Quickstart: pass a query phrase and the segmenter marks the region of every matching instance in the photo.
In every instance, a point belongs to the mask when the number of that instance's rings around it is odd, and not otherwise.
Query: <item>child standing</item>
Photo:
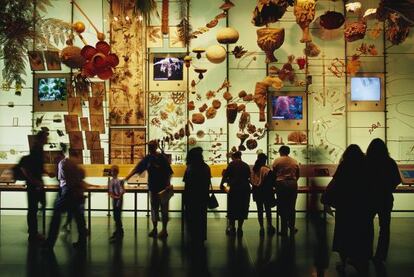
[[[124,233],[121,218],[123,195],[125,193],[124,184],[123,180],[118,179],[119,168],[116,164],[111,167],[111,174],[112,178],[109,183],[108,191],[109,195],[112,199],[113,209],[113,215],[115,223],[115,231],[109,239],[113,241],[123,238]]]

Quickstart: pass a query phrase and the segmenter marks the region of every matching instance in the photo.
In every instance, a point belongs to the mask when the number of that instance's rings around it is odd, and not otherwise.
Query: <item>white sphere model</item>
[[[237,30],[231,27],[224,27],[226,28],[221,28],[217,33],[216,37],[218,42],[224,44],[232,44],[237,42],[239,38],[239,34]]]
[[[222,62],[226,59],[226,50],[223,46],[219,45],[211,45],[213,46],[209,46],[206,51],[206,56],[208,60],[212,63],[218,64]]]

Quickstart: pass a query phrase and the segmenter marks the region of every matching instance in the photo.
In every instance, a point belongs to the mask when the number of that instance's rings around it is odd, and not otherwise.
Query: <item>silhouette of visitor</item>
[[[238,220],[237,235],[239,237],[243,236],[243,226],[244,220],[248,218],[248,214],[250,199],[250,168],[248,164],[242,161],[241,157],[242,153],[239,151],[233,153],[232,159],[224,173],[223,178],[223,183],[227,183],[229,185],[228,196],[228,208],[227,215],[229,222],[229,226],[226,233],[232,236],[236,235],[235,221]]]
[[[185,212],[185,217],[187,229],[192,242],[197,243],[204,242],[207,238],[207,206],[209,194],[209,188],[211,184],[211,172],[209,166],[204,162],[202,152],[203,151],[201,147],[195,147],[188,152],[187,159],[187,167],[183,179],[185,185],[183,197]]]
[[[401,179],[397,164],[389,155],[387,147],[383,140],[377,138],[372,140],[367,149],[366,155],[367,159],[369,181],[371,190],[371,194],[368,199],[372,199],[373,217],[378,214],[379,222],[379,235],[378,242],[374,258],[374,262],[380,263],[385,262],[388,253],[390,238],[390,234],[391,212],[393,208],[393,193],[396,187],[401,183]]]
[[[272,224],[272,217],[271,210],[274,200],[275,202],[273,189],[275,181],[272,171],[266,164],[268,157],[263,153],[258,154],[258,155],[252,170],[251,177],[252,191],[253,199],[256,203],[257,206],[258,220],[260,226],[260,230],[259,232],[260,236],[264,236],[263,211],[263,206],[266,213],[267,227],[267,231],[269,235],[273,235],[275,233],[275,229]]]
[[[115,224],[115,231],[110,238],[111,241],[114,242],[122,239],[124,235],[123,225],[122,222],[121,217],[123,201],[123,194],[125,193],[124,182],[118,178],[119,171],[119,167],[116,165],[112,165],[111,170],[111,174],[112,178],[109,182],[108,191],[109,195],[112,199],[113,212],[113,216]]]
[[[60,191],[55,202],[53,214],[50,224],[48,237],[44,245],[44,248],[53,249],[55,243],[58,235],[62,214],[68,211],[70,211],[74,217],[78,228],[78,241],[72,244],[75,248],[85,248],[87,232],[83,209],[85,199],[84,198],[84,193],[86,185],[83,181],[85,174],[84,170],[79,167],[74,161],[68,158],[63,158],[58,165],[58,178],[60,187]],[[62,147],[62,155],[64,155],[66,149]]]
[[[297,161],[290,157],[289,158],[290,151],[290,147],[282,145],[279,149],[280,157],[276,158],[272,165],[274,173],[276,177],[276,192],[278,200],[278,210],[280,211],[281,223],[281,230],[279,234],[283,236],[288,236],[288,227],[292,236],[298,231],[295,227],[295,219],[296,213],[295,209],[297,196],[297,181],[299,177],[299,167]]]
[[[324,203],[336,208],[335,217],[335,226],[332,250],[339,253],[342,262],[336,266],[339,271],[343,271],[347,262],[352,263],[361,274],[365,274],[368,267],[368,262],[372,255],[372,221],[369,202],[370,194],[369,187],[367,182],[366,163],[364,154],[358,145],[352,144],[347,147],[342,156],[338,167],[321,200]]]
[[[48,140],[48,132],[44,131],[39,131],[34,138],[34,143],[30,150],[30,155],[22,157],[21,165],[21,171],[25,177],[27,189],[28,209],[27,220],[29,237],[28,238],[29,242],[43,241],[44,237],[38,233],[37,213],[39,208],[39,202],[43,210],[46,205],[45,191],[42,176],[45,173],[44,168],[44,153],[43,148]]]
[[[151,237],[166,238],[168,235],[167,228],[168,220],[168,202],[162,202],[158,193],[170,185],[170,180],[173,172],[169,163],[165,155],[157,152],[158,144],[156,140],[148,141],[148,148],[149,154],[147,154],[125,178],[124,180],[127,181],[136,173],[140,174],[146,170],[148,174],[148,187],[150,195],[151,209],[151,217],[153,225],[153,230],[148,235]],[[159,219],[159,210],[161,206],[162,220],[162,230],[158,235],[157,227]]]

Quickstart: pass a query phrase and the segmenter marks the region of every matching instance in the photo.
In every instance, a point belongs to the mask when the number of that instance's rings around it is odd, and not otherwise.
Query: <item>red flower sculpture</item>
[[[109,44],[104,41],[98,41],[94,47],[89,45],[84,46],[81,51],[81,55],[85,58],[86,62],[82,67],[82,75],[89,77],[94,77],[96,74],[101,80],[106,80],[112,77],[113,73],[113,68],[119,64],[119,59],[117,55],[113,53],[109,53],[111,49]]]

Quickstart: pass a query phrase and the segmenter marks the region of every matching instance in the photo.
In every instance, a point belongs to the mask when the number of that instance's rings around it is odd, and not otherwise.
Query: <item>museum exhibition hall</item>
[[[81,0],[0,0],[0,276],[414,276],[414,269],[414,147],[414,0]],[[276,165],[288,148],[288,157],[295,159],[293,223],[286,219],[286,197],[281,188],[291,180]],[[390,166],[383,166],[368,153],[375,141],[382,143]],[[244,174],[238,166],[230,177],[232,165],[243,166],[250,165],[246,201],[237,187]],[[359,164],[344,154],[354,147],[362,150]],[[262,164],[269,174],[253,176],[260,157],[267,157]],[[206,178],[193,160],[202,151],[201,166],[211,170]],[[393,188],[382,189],[380,183],[387,183],[393,169],[395,174]],[[202,241],[194,239],[196,230],[205,230]],[[270,189],[266,197],[256,192],[265,186]],[[366,242],[369,254],[363,257],[361,246]],[[248,216],[236,217],[245,208]],[[205,187],[203,196],[194,196]],[[389,207],[378,211],[375,205]],[[263,220],[263,204],[267,212]]]

